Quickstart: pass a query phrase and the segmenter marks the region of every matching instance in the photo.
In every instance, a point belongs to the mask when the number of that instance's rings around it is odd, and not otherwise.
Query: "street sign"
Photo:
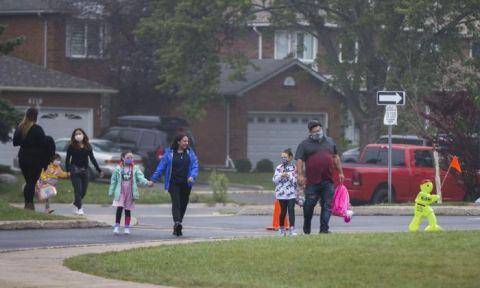
[[[398,116],[397,107],[396,105],[387,105],[385,106],[384,125],[389,125],[389,126],[393,125],[397,125],[397,120]]]
[[[377,105],[391,105],[389,104],[398,105],[405,105],[406,99],[406,95],[405,91],[378,91],[377,94]]]

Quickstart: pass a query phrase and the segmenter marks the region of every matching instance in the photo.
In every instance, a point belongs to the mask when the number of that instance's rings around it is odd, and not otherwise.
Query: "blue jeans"
[[[305,190],[305,200],[303,208],[304,216],[304,223],[303,230],[305,234],[310,234],[311,230],[311,222],[316,204],[320,200],[321,209],[320,220],[320,232],[328,232],[330,226],[328,225],[331,214],[331,205],[334,193],[334,183],[328,180],[324,180],[318,184],[308,185]]]

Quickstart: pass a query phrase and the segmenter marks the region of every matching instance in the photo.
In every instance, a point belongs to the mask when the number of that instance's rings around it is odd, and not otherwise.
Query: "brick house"
[[[44,127],[45,132],[55,138],[68,136],[74,128],[81,127],[91,136],[98,136],[104,127],[108,127],[110,122],[110,108],[111,96],[118,91],[108,86],[105,70],[106,65],[104,51],[107,39],[106,26],[99,20],[89,16],[73,18],[76,12],[63,1],[37,0],[5,0],[0,2],[0,24],[8,27],[0,37],[0,41],[20,36],[24,37],[25,41],[14,49],[10,56],[0,56],[0,97],[6,99],[22,111],[29,106],[39,106],[39,121]],[[0,147],[1,163],[9,165],[15,149],[8,143]]]
[[[224,164],[227,159],[249,159],[255,167],[256,163],[260,160],[266,158],[278,164],[280,153],[287,148],[295,150],[298,144],[308,135],[307,128],[308,121],[315,119],[321,122],[329,135],[335,139],[339,139],[341,131],[341,119],[339,93],[326,85],[326,79],[306,65],[296,59],[277,60],[273,59],[255,59],[251,61],[255,68],[249,67],[241,81],[230,81],[231,70],[225,65],[222,66],[222,71],[219,91],[225,101],[221,103],[212,104],[207,107],[207,116],[203,119],[192,124],[192,130],[196,138],[197,150],[204,164],[219,165]]]

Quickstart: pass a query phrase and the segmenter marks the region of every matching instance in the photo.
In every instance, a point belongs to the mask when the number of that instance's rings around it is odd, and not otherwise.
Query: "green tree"
[[[14,126],[18,123],[20,116],[13,106],[9,104],[6,100],[0,98],[0,142],[6,143],[9,139],[10,141],[9,134]],[[10,39],[0,43],[0,55],[5,55],[13,51],[14,47],[22,43],[24,39],[21,37],[15,37],[17,38]],[[6,25],[0,25],[0,35],[2,35],[6,28]]]
[[[383,109],[376,104],[376,92],[382,89],[407,91],[408,99],[406,109],[400,111],[401,116],[408,121],[403,121],[404,129],[420,131],[425,127],[419,115],[422,111],[421,100],[423,96],[428,95],[440,85],[443,73],[453,60],[463,57],[460,52],[465,49],[460,31],[464,25],[474,31],[473,22],[479,19],[480,8],[479,1],[445,1],[387,0],[383,1],[343,0],[304,1],[300,0],[276,0],[270,10],[274,23],[310,33],[316,37],[325,54],[317,59],[319,63],[327,66],[332,75],[332,85],[343,92],[342,102],[350,109],[359,126],[362,146],[376,139],[382,130]],[[341,62],[338,55],[340,51],[350,54],[346,61]]]
[[[155,52],[156,63],[159,70],[157,89],[165,93],[174,96],[180,109],[190,118],[197,118],[203,116],[205,112],[205,105],[216,98],[219,81],[221,57],[218,52],[246,27],[247,21],[252,14],[252,6],[250,1],[240,0],[231,1],[223,0],[214,1],[208,0],[156,0],[152,5],[153,9],[151,16],[143,19],[138,28],[138,35],[146,39],[153,41],[157,48]]]

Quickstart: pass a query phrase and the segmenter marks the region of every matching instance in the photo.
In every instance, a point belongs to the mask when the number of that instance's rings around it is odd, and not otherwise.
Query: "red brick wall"
[[[94,136],[98,136],[101,132],[100,110],[101,98],[100,94],[85,94],[63,93],[30,93],[20,92],[4,91],[0,93],[0,97],[1,97],[7,100],[12,104],[16,106],[31,106],[28,102],[30,97],[43,99],[42,106],[49,107],[83,108],[87,108],[94,109],[93,113],[94,115]]]
[[[47,19],[48,26],[47,63],[48,68],[56,70],[82,78],[108,85],[106,73],[106,64],[104,60],[98,59],[77,59],[67,58],[65,49],[66,41],[66,17],[61,15],[49,15],[45,16],[30,15],[26,16],[0,16],[0,24],[8,25],[7,30],[0,36],[0,41],[23,35],[27,38],[24,43],[16,47],[11,55],[39,65],[44,65],[44,20]]]
[[[322,83],[299,68],[292,68],[255,88],[242,97],[232,99],[230,120],[231,130],[231,159],[244,159],[247,155],[247,117],[248,111],[297,112],[310,112],[314,113],[323,112],[328,113],[329,135],[338,141],[341,128],[340,102],[335,97],[333,91],[329,94],[322,90]],[[192,131],[197,141],[197,151],[202,165],[223,165],[225,160],[226,135],[225,110],[223,103],[208,105],[206,118],[191,123]],[[296,81],[296,87],[284,87],[283,82],[286,76],[293,76]]]

